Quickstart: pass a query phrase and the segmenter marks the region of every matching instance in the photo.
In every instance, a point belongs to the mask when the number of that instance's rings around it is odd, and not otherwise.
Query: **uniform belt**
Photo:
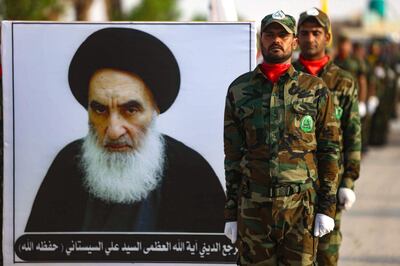
[[[303,192],[313,187],[313,183],[309,182],[301,184],[282,184],[275,186],[268,186],[257,184],[253,182],[246,182],[248,185],[248,191],[258,193],[265,197],[273,198],[274,197],[278,197],[289,196],[294,194]]]

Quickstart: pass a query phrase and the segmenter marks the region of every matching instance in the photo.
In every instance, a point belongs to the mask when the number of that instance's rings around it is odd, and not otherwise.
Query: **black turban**
[[[88,87],[90,79],[96,70],[104,68],[111,68],[125,71],[133,73],[141,78],[152,92],[158,107],[161,113],[165,112],[173,103],[178,94],[180,83],[180,74],[179,67],[175,58],[171,51],[165,44],[155,37],[149,34],[139,30],[128,28],[107,28],[96,31],[92,34],[80,45],[72,59],[70,64],[68,77],[71,90],[77,101],[87,109],[88,103]]]

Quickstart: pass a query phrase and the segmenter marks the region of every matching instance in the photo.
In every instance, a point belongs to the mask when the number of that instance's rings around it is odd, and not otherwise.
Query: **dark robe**
[[[164,135],[165,143],[165,168],[161,183],[145,200],[132,204],[122,204],[108,203],[94,197],[88,193],[83,185],[83,173],[80,167],[80,159],[82,139],[73,142],[68,145],[57,155],[45,177],[36,196],[25,231],[30,232],[108,231],[151,232],[223,232],[223,208],[225,195],[218,178],[208,163],[200,154],[171,137]]]

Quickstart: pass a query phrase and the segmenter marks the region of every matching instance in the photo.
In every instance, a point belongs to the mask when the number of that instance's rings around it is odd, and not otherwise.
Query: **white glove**
[[[381,66],[376,66],[374,72],[375,76],[381,79],[385,78],[386,74],[385,69]]]
[[[377,96],[371,96],[368,100],[367,106],[368,104],[368,110],[370,114],[374,114],[376,110],[379,105],[379,100]]]
[[[334,229],[334,220],[330,217],[326,215],[318,213],[317,213],[315,218],[314,235],[314,236],[319,237],[321,237],[330,232]]]
[[[347,210],[349,210],[355,202],[356,200],[356,196],[353,190],[352,190],[348,188],[340,188],[338,192],[338,199],[342,209]]]
[[[394,80],[395,76],[396,78],[396,74],[390,67],[387,71],[388,77],[390,80]]]
[[[359,102],[359,114],[362,119],[367,113],[367,108],[365,103],[363,102]]]
[[[224,232],[225,236],[231,240],[232,244],[236,242],[237,238],[237,222],[226,222],[225,225]]]

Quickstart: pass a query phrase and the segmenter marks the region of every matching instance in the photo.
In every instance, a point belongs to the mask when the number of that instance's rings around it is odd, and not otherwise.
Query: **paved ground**
[[[360,180],[357,181],[356,186],[357,201],[351,210],[343,215],[342,225],[343,239],[343,244],[340,251],[341,256],[339,262],[339,266],[387,266],[400,265],[400,120],[392,123],[388,146],[381,148],[371,148],[363,160],[362,164]]]

